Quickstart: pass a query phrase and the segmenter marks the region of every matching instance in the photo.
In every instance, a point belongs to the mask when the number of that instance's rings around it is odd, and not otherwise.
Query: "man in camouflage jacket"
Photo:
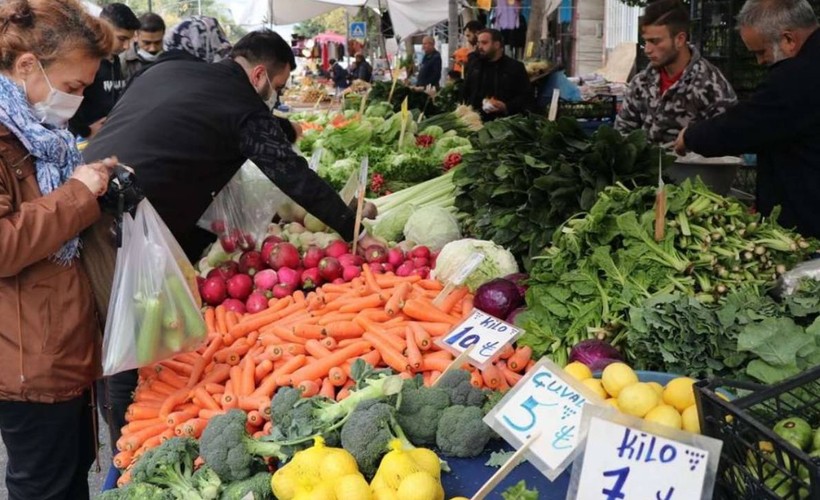
[[[678,0],[661,0],[650,4],[641,20],[642,37],[645,42],[645,52],[650,60],[650,65],[632,79],[624,97],[622,107],[615,124],[616,129],[624,133],[639,129],[644,129],[650,141],[659,144],[673,143],[680,132],[691,123],[706,120],[722,113],[735,104],[737,99],[732,87],[717,68],[701,56],[697,49],[686,42],[689,25],[688,11]]]

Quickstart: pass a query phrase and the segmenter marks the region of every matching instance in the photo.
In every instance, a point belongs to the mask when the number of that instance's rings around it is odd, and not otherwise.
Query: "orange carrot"
[[[222,334],[228,333],[227,322],[227,309],[222,305],[218,305],[216,308],[216,318],[217,332]]]
[[[382,289],[378,284],[372,271],[369,265],[362,265],[362,274],[364,278],[366,286],[369,292],[375,296],[381,299],[381,295]],[[378,307],[377,305],[372,307]]]
[[[338,348],[338,342],[335,338],[331,337],[326,337],[320,341],[323,346],[332,351]]]
[[[476,369],[471,372],[470,382],[475,388],[481,389],[484,387],[484,383],[483,378],[479,370]]]
[[[435,371],[445,371],[452,361],[444,358],[439,357],[423,356],[421,370],[426,372]]]
[[[215,309],[212,307],[206,307],[204,317],[206,325],[206,329],[208,333],[212,333],[217,331],[217,328],[215,316]]]
[[[422,355],[419,347],[416,341],[412,327],[407,326],[405,335],[406,341],[406,353],[410,369],[415,372],[421,370],[422,360]]]
[[[413,332],[414,337],[418,346],[421,351],[427,351],[431,349],[434,345],[431,338],[430,334],[417,322],[410,322],[409,325]]]
[[[133,455],[132,451],[121,451],[113,457],[113,465],[119,469],[124,469],[128,467],[132,463]]]
[[[214,355],[222,346],[222,337],[216,337],[208,346],[200,358],[199,356],[193,366],[192,372],[189,377],[187,386],[192,387],[199,381],[206,366],[211,363]]]
[[[175,427],[185,421],[198,415],[199,412],[196,410],[193,411],[189,410],[182,410],[180,411],[172,412],[166,420],[167,425],[171,427]]]
[[[285,363],[267,376],[257,388],[252,395],[255,396],[264,396],[271,397],[277,387],[276,380],[281,376],[290,374],[303,366],[306,361],[306,357],[303,355],[297,355],[292,358],[284,362]]]
[[[186,377],[190,376],[190,375],[193,370],[193,365],[191,364],[173,359],[169,359],[162,362],[159,366],[172,369],[175,373],[181,376]],[[197,355],[197,360],[199,357]]]
[[[452,312],[456,304],[460,304],[469,291],[467,287],[458,287],[445,298],[440,307],[441,311],[448,314]]]
[[[321,386],[319,390],[319,395],[335,401],[335,387],[331,382],[329,378],[324,378],[322,382]]]
[[[133,404],[128,407],[126,415],[126,420],[129,422],[136,420],[151,419],[161,416],[160,407],[153,407],[145,406],[142,404]]]
[[[297,370],[288,376],[291,385],[297,385],[304,380],[313,380],[313,379],[326,376],[330,368],[337,366],[348,359],[362,354],[369,349],[367,342],[362,342],[339,349],[328,356]]]
[[[532,349],[528,346],[523,346],[516,349],[515,354],[507,360],[507,365],[510,370],[519,373],[523,371],[532,357]]]
[[[122,434],[125,435],[133,433],[151,426],[158,424],[162,422],[162,420],[158,418],[150,419],[135,420],[125,425],[121,430]]]
[[[408,296],[413,286],[409,282],[405,282],[397,286],[385,305],[384,310],[388,315],[393,316],[399,313],[407,296]]]
[[[147,440],[158,435],[166,430],[169,427],[163,422],[126,436],[124,440],[125,450],[132,451],[136,450]]]
[[[228,311],[226,314],[226,332],[231,330],[231,328],[237,324],[239,320],[236,313],[233,311]]]
[[[300,337],[307,339],[321,339],[325,337],[324,328],[320,325],[315,325],[309,324],[301,323],[294,326],[294,334]]]
[[[196,397],[202,407],[213,410],[218,410],[222,408],[218,405],[210,393],[207,392],[204,387],[201,386],[194,389],[193,396]]]
[[[346,301],[346,303],[339,308],[339,312],[344,313],[353,313],[362,311],[367,309],[381,307],[384,303],[382,297],[376,294]]]
[[[266,405],[270,405],[270,398],[265,396],[247,396],[239,398],[239,408],[243,410],[248,411],[258,410],[261,406]]]
[[[318,394],[320,390],[320,385],[312,380],[304,380],[299,383],[297,387],[302,393],[302,397],[310,397],[314,396]]]
[[[419,286],[426,290],[437,292],[441,291],[445,287],[442,283],[436,280],[428,279],[423,279],[418,282]]]
[[[473,311],[474,307],[473,303],[474,301],[474,297],[468,294],[462,301],[461,310],[461,318],[464,319],[468,317]]]
[[[515,352],[515,347],[510,343],[504,345],[499,353],[499,359],[508,360]]]
[[[338,322],[347,322],[351,321],[356,317],[357,313],[332,313],[322,316],[318,319],[317,324],[324,326],[326,326],[331,323]]]
[[[340,321],[327,324],[325,327],[325,334],[338,340],[343,339],[359,338],[364,331],[364,330],[358,323],[351,321]]]
[[[215,410],[201,409],[198,413],[198,418],[209,420],[215,416],[224,414],[226,410]]]
[[[410,365],[408,359],[402,355],[400,351],[394,348],[384,337],[373,332],[367,332],[361,337],[367,341],[376,349],[380,352],[382,358],[386,364],[398,372],[404,371],[410,369]]]
[[[203,384],[203,386],[207,392],[211,394],[211,395],[224,392],[224,385],[215,383],[206,383],[208,384]]]
[[[203,418],[195,418],[187,421],[183,426],[183,435],[191,437],[198,439],[201,435],[207,425],[208,420]]]
[[[330,355],[331,351],[327,348],[318,340],[311,339],[306,342],[305,347],[307,353],[316,358],[323,358]]]
[[[262,359],[256,366],[254,377],[256,383],[259,383],[266,376],[273,371],[273,361],[270,359]]]
[[[447,334],[453,329],[453,325],[449,323],[433,322],[417,322],[423,329],[429,333],[431,337],[439,337]]]
[[[506,382],[511,386],[515,385],[524,377],[519,373],[517,373],[510,369],[506,363],[502,361],[498,361],[497,365]]]
[[[258,410],[253,410],[248,412],[247,417],[247,422],[253,425],[258,426],[263,425],[263,418]]]
[[[240,389],[237,393],[240,397],[250,395],[255,389],[255,370],[256,366],[251,358],[247,357],[245,359],[241,374]]]
[[[170,368],[160,366],[158,367],[157,378],[158,380],[167,384],[175,389],[180,389],[186,386],[187,380],[183,377],[176,373]]]
[[[420,276],[415,275],[404,277],[399,277],[392,273],[381,274],[375,275],[375,281],[380,287],[385,288],[397,287],[405,283],[412,284],[421,280]]]
[[[483,379],[486,386],[491,389],[498,389],[502,384],[503,376],[501,372],[498,367],[493,364],[490,364],[482,370],[481,369]]]
[[[422,321],[455,324],[459,322],[459,320],[440,310],[429,301],[420,299],[408,299],[403,308],[403,312],[410,318]]]
[[[330,369],[328,373],[328,379],[334,386],[339,387],[343,386],[347,381],[348,377],[344,370],[338,366]]]

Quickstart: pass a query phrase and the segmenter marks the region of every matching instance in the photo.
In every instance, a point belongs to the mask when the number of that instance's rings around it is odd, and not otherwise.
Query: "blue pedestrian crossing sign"
[[[367,22],[351,22],[349,28],[349,37],[353,39],[365,40],[367,31]]]

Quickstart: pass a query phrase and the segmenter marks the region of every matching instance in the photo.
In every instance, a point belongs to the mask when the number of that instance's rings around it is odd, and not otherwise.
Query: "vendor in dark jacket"
[[[485,29],[479,33],[477,46],[478,58],[468,65],[465,76],[464,93],[464,102],[479,111],[484,121],[531,111],[534,105],[534,91],[523,63],[505,55],[503,38],[499,30]]]
[[[436,50],[434,37],[429,36],[424,36],[422,44],[424,54],[417,77],[416,86],[423,89],[430,85],[436,89],[440,88],[440,83],[442,75],[442,61],[441,54]]]
[[[676,149],[680,154],[688,150],[706,156],[739,155],[745,153],[757,153],[757,209],[765,215],[770,214],[775,206],[782,206],[779,222],[787,227],[794,227],[804,236],[820,237],[820,107],[820,32],[816,16],[807,0],[747,0],[738,17],[741,38],[760,64],[769,66],[769,76],[750,99],[741,102],[718,117],[691,125],[679,134]]]

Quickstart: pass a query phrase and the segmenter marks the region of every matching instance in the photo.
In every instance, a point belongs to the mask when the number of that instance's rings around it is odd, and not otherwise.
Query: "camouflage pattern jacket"
[[[630,83],[624,96],[622,108],[617,117],[615,125],[616,129],[622,132],[629,132],[641,128],[646,131],[649,141],[659,144],[674,142],[680,131],[691,123],[706,120],[722,113],[737,102],[736,94],[729,83],[717,68],[701,56],[697,49],[691,46],[692,58],[680,79],[661,96],[659,70],[651,66],[636,75]]]

